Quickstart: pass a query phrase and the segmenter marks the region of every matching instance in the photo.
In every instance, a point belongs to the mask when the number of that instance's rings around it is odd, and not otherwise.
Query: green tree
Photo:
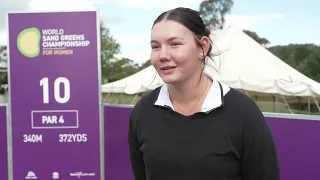
[[[310,53],[309,56],[296,68],[307,76],[318,82],[320,82],[320,50]]]
[[[120,45],[110,34],[110,32],[108,28],[104,26],[103,22],[101,22],[100,25],[100,36],[101,52],[100,57],[101,55],[101,67],[102,79],[107,82],[108,82],[109,77],[112,75],[113,62],[112,61],[115,57],[116,54],[120,53]]]
[[[205,0],[203,1],[202,1],[199,7],[199,13],[203,20],[206,26],[211,30],[218,29],[222,29],[224,26],[225,20],[225,16],[230,12],[233,5],[233,0]]]
[[[151,60],[150,59],[146,61],[140,66],[140,70],[144,69],[150,66],[151,64]]]
[[[112,68],[110,68],[111,72],[110,70],[109,82],[111,82],[119,80],[131,75],[139,71],[140,69],[139,65],[135,63],[134,62],[134,61],[127,58],[123,58],[112,62]]]
[[[319,50],[320,48],[320,47],[313,44],[288,44],[290,45],[286,45],[269,47],[268,50],[281,59],[292,67],[297,69],[304,60],[309,57],[310,54]]]
[[[268,48],[269,51],[281,59],[289,65],[302,73],[307,76],[319,82],[320,82],[320,60],[319,62],[320,46],[313,44],[288,44],[290,45],[275,46]]]
[[[247,34],[249,36],[254,40],[260,44],[261,45],[265,46],[269,44],[270,44],[269,40],[265,38],[258,36],[259,35],[255,32],[247,30],[243,30],[243,32]]]

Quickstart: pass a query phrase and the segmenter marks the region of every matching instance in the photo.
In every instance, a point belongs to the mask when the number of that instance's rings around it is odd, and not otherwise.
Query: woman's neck
[[[212,82],[210,78],[209,78],[204,74],[203,73],[200,80],[199,78],[201,77],[197,76],[192,77],[194,78],[189,78],[186,82],[178,84],[172,84],[168,85],[170,97],[171,101],[173,101],[180,104],[197,101],[200,98],[204,96],[207,90],[210,86]]]

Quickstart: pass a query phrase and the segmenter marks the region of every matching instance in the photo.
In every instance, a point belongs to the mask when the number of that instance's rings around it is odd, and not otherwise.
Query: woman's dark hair
[[[154,22],[152,27],[159,22],[163,20],[172,20],[177,22],[181,24],[187,28],[191,31],[192,31],[195,36],[196,40],[197,43],[198,41],[198,45],[202,48],[204,56],[203,63],[207,63],[205,61],[206,57],[212,58],[211,53],[212,47],[211,43],[207,54],[204,53],[204,50],[199,41],[204,36],[208,37],[211,42],[210,35],[211,31],[207,29],[202,19],[197,11],[187,8],[180,7],[162,13]]]
[[[154,22],[152,27],[159,22],[163,20],[172,20],[177,22],[181,24],[190,30],[194,34],[195,38],[195,39],[198,44],[202,49],[203,53],[204,56],[202,61],[204,65],[208,65],[207,64],[206,60],[208,56],[211,60],[212,58],[211,54],[212,48],[211,42],[208,52],[205,54],[204,50],[200,43],[200,39],[204,36],[208,37],[211,40],[210,36],[211,32],[209,29],[207,29],[201,17],[198,12],[189,8],[179,7],[162,13]]]

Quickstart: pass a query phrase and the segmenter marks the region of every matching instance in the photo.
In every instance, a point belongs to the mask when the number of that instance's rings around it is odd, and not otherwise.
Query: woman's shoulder
[[[157,87],[157,88],[149,92],[148,92],[142,96],[138,102],[136,103],[135,107],[137,107],[138,109],[138,107],[152,104],[157,100],[161,87]]]
[[[143,95],[134,106],[132,112],[133,113],[141,112],[148,109],[153,106],[158,97],[158,95],[160,91],[161,87],[159,87]]]
[[[269,127],[262,111],[253,99],[251,98],[246,94],[240,91],[235,89],[231,89],[225,97],[225,105],[226,113],[230,115],[233,123],[239,125],[239,126],[244,133],[247,134],[257,135],[262,132],[268,134],[270,133]]]
[[[229,91],[225,96],[225,101],[226,101],[231,104],[238,106],[246,106],[244,107],[251,106],[255,106],[257,105],[253,99],[243,92],[239,90],[232,88],[231,87]]]
[[[232,108],[229,109],[235,112],[235,114],[242,116],[243,117],[263,118],[263,114],[261,110],[255,101],[246,94],[242,92],[239,90],[231,88],[229,92],[226,95],[224,99],[224,104]]]

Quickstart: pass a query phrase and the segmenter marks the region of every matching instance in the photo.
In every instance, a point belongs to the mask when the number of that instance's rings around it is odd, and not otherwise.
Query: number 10
[[[68,102],[70,98],[70,82],[67,78],[63,77],[58,77],[54,82],[54,97],[57,102],[62,104]],[[43,103],[48,104],[49,102],[49,79],[46,77],[45,77],[40,80],[40,86],[44,87],[43,88]],[[61,97],[60,90],[60,86],[61,82],[64,86],[64,97]]]

